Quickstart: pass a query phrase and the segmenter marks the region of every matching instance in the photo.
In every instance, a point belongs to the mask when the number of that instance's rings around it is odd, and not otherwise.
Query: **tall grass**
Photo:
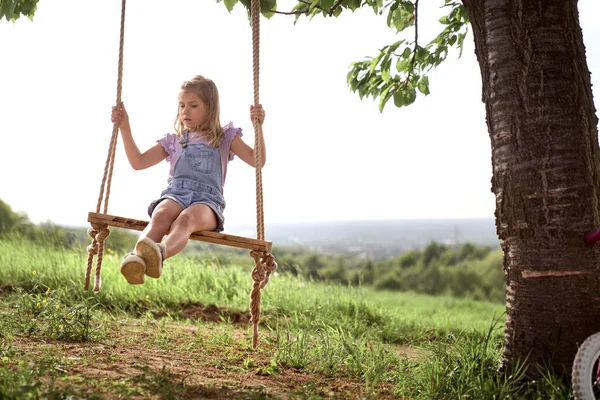
[[[494,317],[503,314],[502,306],[492,303],[476,302],[448,297],[433,297],[411,293],[376,292],[370,289],[311,282],[287,275],[276,275],[263,291],[262,306],[265,323],[272,326],[283,317],[289,325],[300,328],[330,327],[332,323],[359,336],[368,334],[389,343],[406,343],[423,335],[423,331],[430,330],[447,332],[468,329],[484,331]],[[148,278],[144,285],[129,286],[119,272],[121,257],[108,249],[103,261],[102,276],[102,290],[95,297],[109,309],[142,312],[150,308],[168,314],[180,308],[180,302],[198,302],[204,304],[216,304],[242,311],[248,311],[251,277],[252,259],[248,256],[248,264],[243,266],[223,265],[215,257],[196,258],[175,257],[166,261],[162,277],[157,280]],[[0,245],[0,283],[30,288],[38,283],[54,290],[60,288],[76,303],[92,294],[82,291],[87,257],[85,250],[71,251],[53,249],[20,240],[1,240]]]
[[[530,382],[518,371],[510,375],[498,374],[497,369],[502,348],[503,306],[494,303],[478,302],[447,297],[431,297],[412,293],[380,292],[365,288],[317,283],[286,275],[275,275],[262,295],[263,331],[274,341],[273,372],[279,367],[297,368],[333,377],[354,377],[364,382],[366,390],[376,397],[378,384],[390,385],[398,396],[414,399],[508,399],[568,399],[569,389],[549,371],[541,381]],[[156,280],[150,279],[143,285],[129,286],[119,272],[121,257],[108,249],[104,259],[102,291],[97,294],[82,291],[87,254],[84,249],[69,251],[53,249],[14,238],[0,240],[0,287],[7,286],[24,291],[23,297],[34,314],[39,300],[49,293],[59,307],[79,310],[80,318],[89,318],[90,305],[117,315],[127,313],[135,316],[160,314],[174,319],[181,318],[182,303],[196,302],[248,312],[252,260],[249,256],[247,265],[227,265],[209,254],[201,258],[174,257],[166,262],[162,278]],[[46,334],[63,332],[64,313],[51,317],[60,321],[46,324]],[[10,327],[0,327],[0,338],[6,335]]]

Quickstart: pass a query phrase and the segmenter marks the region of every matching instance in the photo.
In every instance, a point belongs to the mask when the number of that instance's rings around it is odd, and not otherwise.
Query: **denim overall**
[[[193,144],[189,143],[188,131],[184,131],[179,142],[182,147],[182,152],[175,164],[173,177],[159,199],[151,203],[148,209],[150,217],[155,207],[163,200],[168,198],[178,203],[184,209],[194,204],[205,204],[213,210],[217,219],[217,232],[223,231],[224,219],[223,212],[225,207],[225,203],[222,193],[222,168],[219,148],[214,148],[202,143]]]

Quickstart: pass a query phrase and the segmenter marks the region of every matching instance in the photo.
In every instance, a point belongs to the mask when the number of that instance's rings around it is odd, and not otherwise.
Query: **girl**
[[[148,168],[165,159],[170,163],[170,174],[168,185],[159,198],[151,203],[148,209],[151,220],[142,233],[135,247],[135,251],[125,256],[121,265],[121,272],[130,284],[143,284],[145,275],[155,278],[161,277],[163,260],[178,254],[185,246],[192,232],[204,230],[222,231],[224,222],[223,212],[225,205],[223,189],[228,163],[236,155],[251,166],[255,166],[254,150],[241,139],[241,129],[233,127],[231,123],[222,128],[220,121],[220,108],[218,91],[213,81],[200,75],[183,83],[179,95],[178,113],[175,122],[175,133],[168,134],[143,153],[139,150],[132,136],[128,116],[123,104],[113,108],[111,118],[119,126],[129,164],[136,170]],[[262,124],[266,115],[261,105],[250,106],[250,118]],[[262,144],[262,167],[266,158],[264,138]]]

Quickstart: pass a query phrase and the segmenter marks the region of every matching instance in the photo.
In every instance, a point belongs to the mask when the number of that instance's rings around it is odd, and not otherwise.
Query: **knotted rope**
[[[268,283],[271,273],[277,268],[277,264],[273,255],[269,253],[256,251],[253,251],[249,254],[254,258],[255,264],[252,274],[253,286],[250,296],[250,305],[251,319],[253,326],[253,348],[257,348],[258,338],[258,325],[260,321],[260,313],[261,291]],[[256,118],[253,122],[255,137],[254,151],[255,155],[256,189],[257,233],[257,239],[261,240],[265,239],[262,180],[262,127],[260,122]],[[251,0],[251,19],[253,51],[253,71],[254,93],[254,106],[260,104],[259,100],[260,42],[260,0]]]
[[[101,265],[104,251],[104,242],[106,238],[110,233],[107,225],[92,223],[92,227],[88,229],[88,234],[92,239],[92,243],[87,247],[88,255],[88,259],[85,280],[86,283],[85,290],[88,290],[93,262],[93,257],[97,254],[98,261],[98,265]],[[94,291],[97,292],[100,290],[101,284],[100,268],[96,268]]]
[[[92,224],[92,228],[88,229],[88,234],[92,239],[92,243],[88,248],[88,258],[84,289],[89,290],[90,277],[94,259],[97,254],[96,272],[95,277],[94,291],[97,292],[101,289],[101,272],[104,247],[104,242],[109,233],[108,225],[104,224]],[[108,210],[108,205],[115,158],[116,146],[118,137],[119,123],[114,123],[113,129],[104,170],[103,178],[101,183],[99,196],[95,213],[99,213],[104,201],[104,215]],[[123,66],[125,13],[126,7],[126,0],[122,0],[121,19],[119,51],[116,107],[121,104]]]

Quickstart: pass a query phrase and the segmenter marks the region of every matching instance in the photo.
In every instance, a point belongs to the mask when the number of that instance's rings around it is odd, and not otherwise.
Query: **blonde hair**
[[[184,82],[181,86],[181,91],[188,91],[194,93],[199,97],[206,107],[206,115],[204,121],[200,122],[195,128],[197,135],[205,138],[208,145],[214,148],[219,146],[224,136],[222,127],[220,123],[220,106],[218,90],[215,84],[212,80],[200,75],[198,75],[190,80]],[[186,128],[181,121],[178,107],[178,112],[175,121],[175,131],[180,136]]]

